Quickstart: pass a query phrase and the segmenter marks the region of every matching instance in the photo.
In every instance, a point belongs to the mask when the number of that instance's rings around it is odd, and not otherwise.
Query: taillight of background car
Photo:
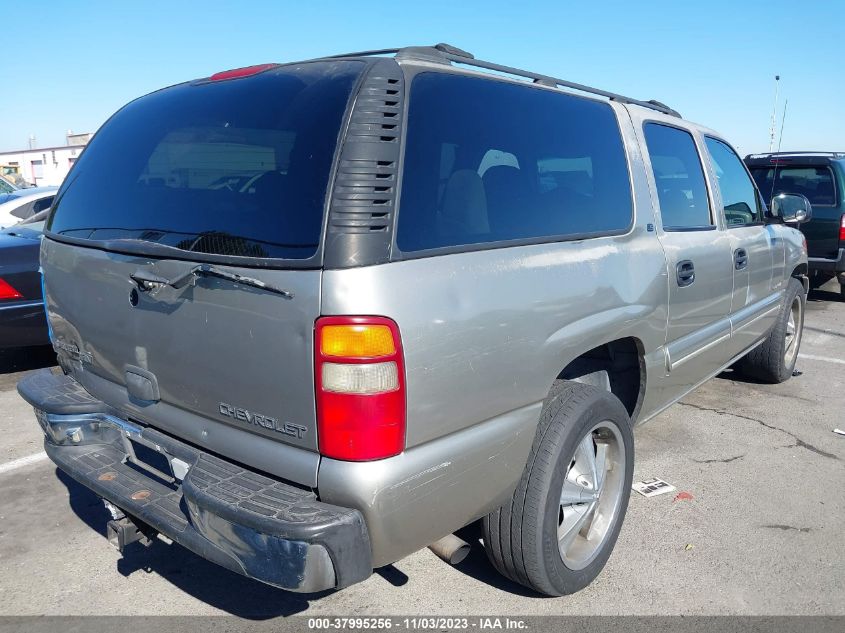
[[[4,300],[19,299],[24,297],[18,291],[7,282],[4,279],[0,278],[0,300]]]

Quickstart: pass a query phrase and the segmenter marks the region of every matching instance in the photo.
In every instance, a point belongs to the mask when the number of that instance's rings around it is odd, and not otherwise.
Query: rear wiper
[[[141,291],[154,294],[165,285],[178,290],[188,285],[194,285],[198,277],[203,276],[214,277],[265,290],[282,296],[287,299],[293,299],[293,293],[257,279],[226,271],[210,264],[199,264],[176,278],[168,279],[143,270],[134,272],[129,276],[138,286]]]

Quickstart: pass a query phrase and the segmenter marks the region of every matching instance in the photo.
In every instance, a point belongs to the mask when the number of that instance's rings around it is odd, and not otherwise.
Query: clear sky
[[[33,133],[39,147],[64,144],[65,131],[93,132],[123,103],[158,88],[233,67],[273,61],[288,61],[364,49],[447,42],[470,51],[480,58],[525,68],[640,98],[661,100],[691,119],[720,131],[744,153],[767,150],[776,74],[781,75],[778,125],[788,98],[783,149],[845,150],[845,0],[626,1],[430,0],[419,2],[353,0],[316,2],[184,0],[97,1],[52,0],[6,14],[0,40],[4,54],[0,69],[0,151],[24,148]]]

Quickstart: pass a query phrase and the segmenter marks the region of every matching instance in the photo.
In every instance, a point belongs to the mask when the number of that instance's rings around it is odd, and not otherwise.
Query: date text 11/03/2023
[[[308,628],[314,630],[388,630],[393,629],[410,630],[523,630],[527,628],[527,623],[523,620],[518,618],[498,617],[453,618],[449,617],[405,617],[401,618],[379,617],[339,617],[335,618],[308,618]]]

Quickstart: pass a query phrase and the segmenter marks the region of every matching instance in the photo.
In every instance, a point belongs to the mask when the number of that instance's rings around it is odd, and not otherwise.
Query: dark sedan
[[[29,221],[0,231],[0,349],[49,344],[49,338],[43,303],[39,264],[40,243],[46,211],[32,217]]]

